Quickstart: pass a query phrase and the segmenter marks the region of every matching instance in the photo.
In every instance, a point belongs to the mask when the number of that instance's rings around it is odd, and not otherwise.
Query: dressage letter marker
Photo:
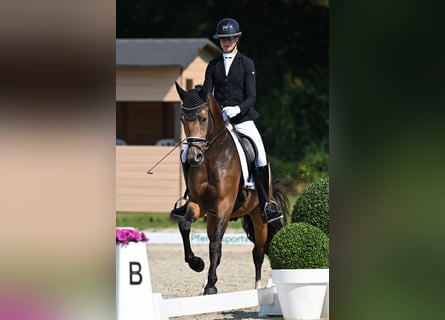
[[[130,285],[138,285],[142,283],[141,265],[139,262],[135,262],[131,261],[129,264],[130,272]],[[138,279],[136,282],[134,279],[135,274],[136,275]],[[133,266],[137,266],[137,270],[135,272]]]
[[[152,289],[148,261],[146,244],[143,242],[131,242],[127,244],[116,244],[116,304],[117,320],[152,319],[159,319],[159,314],[158,306],[155,301]]]

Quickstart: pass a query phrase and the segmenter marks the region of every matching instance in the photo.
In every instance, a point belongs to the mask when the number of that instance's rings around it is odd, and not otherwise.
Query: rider
[[[217,23],[214,39],[219,39],[220,45],[223,50],[223,54],[209,62],[205,74],[203,89],[207,92],[213,93],[215,98],[221,107],[225,121],[230,120],[238,132],[248,136],[253,140],[258,151],[256,162],[258,170],[258,178],[256,182],[262,217],[264,222],[270,222],[279,218],[283,215],[275,203],[269,199],[270,172],[264,145],[261,137],[254,122],[259,116],[254,107],[256,99],[256,78],[254,62],[249,58],[238,51],[238,45],[241,34],[240,26],[236,20],[231,18],[224,18]],[[185,177],[188,170],[188,166],[185,156],[186,148],[181,156]],[[185,206],[174,210],[177,214],[181,209],[185,215]]]

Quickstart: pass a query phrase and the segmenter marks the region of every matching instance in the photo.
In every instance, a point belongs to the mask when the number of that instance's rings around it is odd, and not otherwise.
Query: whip
[[[185,138],[181,141],[165,155],[154,165],[147,171],[147,174],[153,174],[152,170],[157,166],[167,157],[178,147],[188,138]]]

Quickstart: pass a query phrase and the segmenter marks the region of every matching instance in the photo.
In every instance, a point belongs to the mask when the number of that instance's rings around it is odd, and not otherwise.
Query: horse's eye
[[[200,122],[203,123],[204,123],[208,120],[207,119],[206,117],[202,117],[201,119],[200,117]]]

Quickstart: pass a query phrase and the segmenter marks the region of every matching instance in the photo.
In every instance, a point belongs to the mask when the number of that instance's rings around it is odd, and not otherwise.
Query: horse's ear
[[[182,101],[183,100],[184,100],[186,93],[186,92],[175,80],[176,91],[177,89],[178,94]]]
[[[200,98],[204,101],[207,101],[207,92],[203,86],[201,85],[196,85],[198,86],[194,86],[196,87],[194,88],[198,90],[198,94]]]

